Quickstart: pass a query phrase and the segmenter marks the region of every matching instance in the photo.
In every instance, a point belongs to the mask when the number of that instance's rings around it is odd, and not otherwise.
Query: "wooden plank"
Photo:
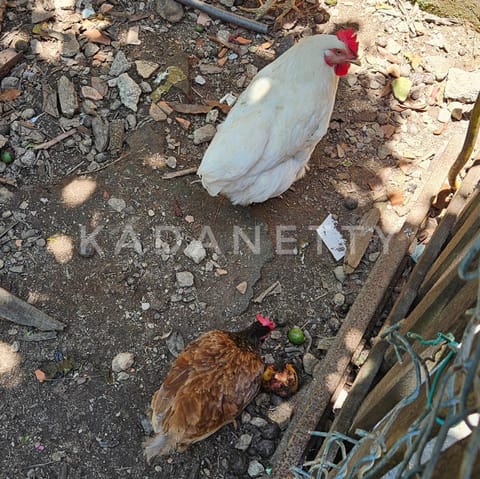
[[[6,290],[0,287],[0,317],[20,325],[31,326],[43,331],[58,330],[64,330],[65,324],[52,318],[38,309],[15,296]]]
[[[451,155],[452,141],[436,154],[429,167],[423,189],[400,231],[393,235],[374,266],[344,321],[331,348],[327,352],[325,357],[314,370],[312,383],[302,392],[294,418],[283,437],[272,459],[273,469],[271,479],[286,479],[292,477],[289,467],[301,463],[302,457],[310,438],[309,431],[315,429],[329,404],[332,395],[350,363],[353,353],[359,345],[365,332],[375,315],[384,305],[389,287],[410,245],[411,240],[424,220],[430,208],[431,201],[443,183],[455,155]]]
[[[380,212],[378,208],[374,207],[365,214],[351,235],[351,239],[348,246],[344,261],[344,269],[347,274],[353,273],[353,272],[358,266],[366,251],[375,230],[375,228],[380,218]]]
[[[460,228],[432,265],[418,291],[418,296],[422,297],[431,289],[433,285],[449,266],[451,262],[455,260],[464,248],[466,243],[470,241],[478,232],[480,228],[480,194],[473,198],[473,204],[469,204],[469,214]]]
[[[8,48],[0,52],[0,78],[5,77],[16,64],[23,58],[23,53],[19,52],[12,48]]]
[[[396,359],[392,357],[395,362],[389,370],[367,397],[360,407],[350,430],[351,433],[357,428],[369,430],[401,399],[411,392],[415,383],[415,376],[411,359],[406,352],[403,358],[403,363],[399,364]],[[469,319],[463,312],[475,304],[477,289],[476,281],[470,281],[462,286],[458,293],[440,310],[435,311],[431,316],[418,316],[412,311],[412,316],[401,322],[400,332],[404,334],[408,331],[420,334],[427,339],[435,338],[438,332],[446,333],[451,332],[459,342],[463,334],[466,324]],[[432,357],[438,346],[428,347],[416,342],[412,346],[416,353],[424,357]],[[435,296],[444,294],[440,289]],[[429,362],[427,366],[433,369],[433,364]]]

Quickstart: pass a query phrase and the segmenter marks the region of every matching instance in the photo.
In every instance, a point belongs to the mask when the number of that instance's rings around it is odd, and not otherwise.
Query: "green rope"
[[[438,367],[432,382],[430,390],[428,394],[426,404],[428,409],[432,406],[433,400],[438,384],[439,380],[451,359],[453,358],[460,345],[456,342],[453,333],[448,333],[446,334],[438,332],[436,339],[426,340],[419,334],[411,332],[407,332],[406,336],[415,340],[424,345],[438,345],[444,343],[451,349],[443,360],[438,365]],[[443,419],[437,417],[436,420],[440,425],[444,423]]]

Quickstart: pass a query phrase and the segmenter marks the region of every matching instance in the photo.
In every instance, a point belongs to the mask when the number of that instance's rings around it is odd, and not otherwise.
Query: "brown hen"
[[[274,322],[258,314],[257,321],[245,330],[238,332],[229,332],[218,330],[207,332],[189,344],[174,362],[160,389],[154,393],[151,404],[152,410],[152,424],[155,435],[144,443],[146,457],[149,462],[155,455],[164,455],[177,451],[183,451],[190,445],[207,437],[234,420],[256,395],[260,387],[264,366],[259,350],[260,344],[274,327]]]

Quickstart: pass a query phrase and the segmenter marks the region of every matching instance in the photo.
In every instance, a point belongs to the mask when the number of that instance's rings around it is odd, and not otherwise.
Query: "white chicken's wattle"
[[[203,185],[212,197],[220,194],[229,198],[233,204],[245,205],[262,202],[283,193],[297,180],[305,174],[308,161],[316,145],[327,131],[334,104],[339,76],[346,75],[350,63],[356,60],[358,45],[355,34],[352,30],[340,30],[336,35],[317,35],[305,38],[259,72],[241,95],[214,137],[205,154],[198,170]]]

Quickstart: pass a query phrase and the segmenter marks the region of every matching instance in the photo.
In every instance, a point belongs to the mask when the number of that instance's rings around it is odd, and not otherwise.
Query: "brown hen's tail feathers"
[[[143,442],[144,452],[147,462],[150,463],[152,458],[158,455],[164,455],[169,453],[173,448],[166,434],[159,433]]]

